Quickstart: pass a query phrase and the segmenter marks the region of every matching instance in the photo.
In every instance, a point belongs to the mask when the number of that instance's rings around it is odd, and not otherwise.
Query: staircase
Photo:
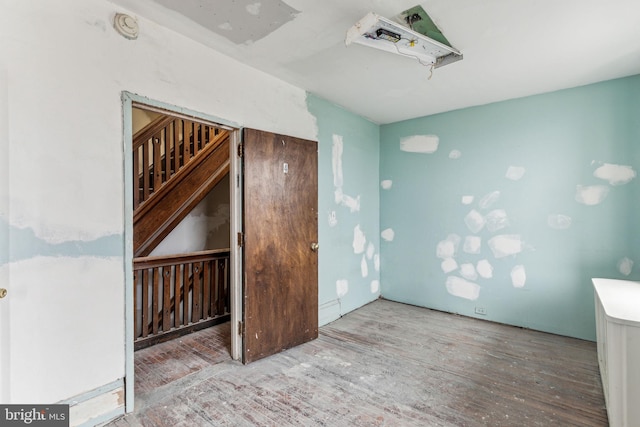
[[[169,116],[161,116],[143,128],[133,136],[133,162],[134,186],[133,215],[134,241],[134,257],[146,257],[166,237],[229,171],[229,131],[205,124]]]

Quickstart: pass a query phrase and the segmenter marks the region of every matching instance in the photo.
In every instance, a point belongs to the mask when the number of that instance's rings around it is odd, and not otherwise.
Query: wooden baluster
[[[162,272],[162,267],[158,267],[153,269],[153,279],[152,302],[152,333],[157,335],[159,324],[159,271]]]
[[[171,158],[171,139],[172,133],[169,125],[163,129],[164,141],[163,145],[164,149],[164,170],[163,183],[167,182],[170,178],[171,174],[171,166],[170,162]]]
[[[173,121],[173,141],[172,164],[172,176],[180,169],[179,159],[180,155],[179,150],[179,127],[178,123],[180,122],[179,118]]]
[[[141,270],[142,278],[141,282],[142,290],[142,317],[141,324],[142,332],[141,336],[145,338],[148,334],[149,318],[148,319],[149,301],[149,284],[148,269]]]
[[[189,290],[190,264],[186,262],[183,266],[183,279],[182,283],[183,303],[183,318],[182,325],[188,325],[190,317],[189,314]]]
[[[164,267],[163,282],[163,303],[162,307],[163,311],[162,322],[162,331],[166,332],[171,329],[171,277],[172,267],[168,266]]]
[[[161,142],[161,136],[159,132],[155,137],[154,135],[153,156],[154,185],[153,192],[157,192],[162,184],[162,182],[161,152],[160,148]]]
[[[193,123],[184,119],[183,132],[184,148],[185,150],[184,155],[184,159],[183,164],[186,165],[190,160],[192,156],[191,139],[193,135]]]
[[[194,156],[199,152],[201,141],[201,137],[202,125],[198,124],[199,123],[194,123]]]
[[[219,273],[218,292],[218,314],[221,315],[226,312],[226,302],[225,304],[226,296],[226,286],[227,278],[226,259],[222,259],[218,266]]]
[[[150,192],[149,159],[149,149],[153,147],[153,139],[148,140],[142,146],[143,161],[142,163],[143,185],[143,201],[148,199]]]
[[[200,262],[198,262],[193,264],[193,275],[192,273],[193,280],[192,303],[192,322],[197,322],[201,317],[201,299],[200,277],[201,269]]]
[[[181,310],[180,308],[182,296],[181,292],[182,284],[181,264],[175,265],[174,274],[174,325],[177,329],[181,324]]]
[[[203,261],[203,298],[202,307],[203,311],[202,318],[205,319],[210,316],[211,298],[211,280],[210,261]]]
[[[219,296],[218,283],[219,279],[218,264],[219,260],[215,259],[210,261],[209,262],[211,266],[211,289],[210,310],[211,316],[214,317],[220,314],[217,309],[217,303]]]
[[[139,318],[138,307],[139,300],[138,293],[138,287],[141,286],[140,281],[140,271],[134,269],[133,274],[133,285],[134,291],[133,293],[134,301],[133,305],[134,309],[134,340],[140,337],[141,333],[138,329],[138,322]]]

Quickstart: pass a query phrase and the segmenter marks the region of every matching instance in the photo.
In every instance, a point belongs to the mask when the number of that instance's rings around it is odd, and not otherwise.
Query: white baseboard
[[[335,299],[328,302],[324,303],[319,306],[319,326],[322,326],[332,322],[340,318],[341,316],[341,309],[339,300]]]
[[[104,424],[125,413],[124,388],[124,380],[122,379],[58,403],[70,405],[70,413],[69,415],[71,427],[91,427]]]

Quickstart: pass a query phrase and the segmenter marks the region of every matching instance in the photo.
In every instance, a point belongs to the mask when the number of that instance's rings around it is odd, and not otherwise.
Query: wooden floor
[[[112,422],[113,426],[399,426],[608,426],[594,343],[467,318],[383,300],[379,300],[321,328],[318,340],[245,366],[229,358],[229,324],[220,325],[176,340],[136,352],[136,412]]]

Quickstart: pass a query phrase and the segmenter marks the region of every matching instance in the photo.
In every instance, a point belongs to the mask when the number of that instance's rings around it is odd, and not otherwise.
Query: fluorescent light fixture
[[[356,43],[393,53],[417,59],[421,64],[437,68],[462,59],[462,54],[456,49],[441,43],[400,24],[370,12],[347,31],[345,42],[347,46],[352,43]]]

